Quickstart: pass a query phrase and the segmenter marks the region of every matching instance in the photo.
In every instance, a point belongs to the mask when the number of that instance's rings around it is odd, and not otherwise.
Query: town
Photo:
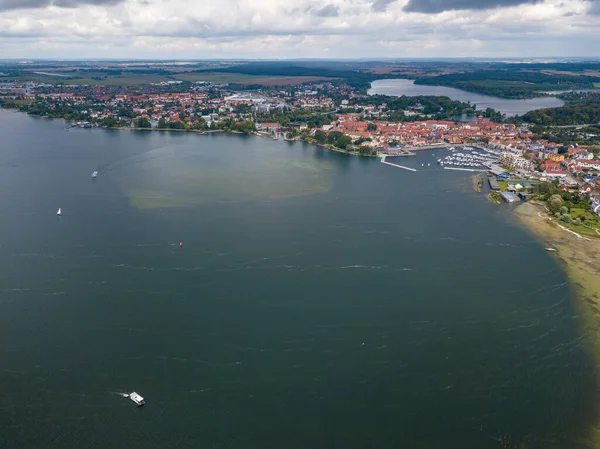
[[[252,133],[277,139],[300,140],[326,146],[332,150],[364,156],[394,157],[411,155],[417,150],[444,146],[453,150],[456,145],[472,145],[486,151],[494,160],[468,156],[455,157],[439,162],[447,168],[487,170],[492,190],[501,190],[495,198],[510,202],[526,199],[536,183],[552,181],[565,191],[575,191],[589,199],[592,212],[600,217],[600,174],[599,145],[561,144],[537,138],[529,124],[492,121],[490,112],[475,111],[471,105],[432,97],[402,97],[402,102],[390,97],[365,95],[343,82],[315,82],[292,85],[243,89],[239,86],[201,82],[191,83],[170,81],[136,86],[83,85],[7,82],[0,84],[0,100],[4,107],[18,108],[30,114],[66,119],[75,127],[96,127],[183,131]],[[452,120],[445,116],[462,113],[461,120]]]

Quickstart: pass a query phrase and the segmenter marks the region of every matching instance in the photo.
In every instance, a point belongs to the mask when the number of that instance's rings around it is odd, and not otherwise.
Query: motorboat
[[[145,405],[145,401],[143,397],[137,393],[136,392],[132,392],[129,396],[129,398],[139,406],[141,406]]]

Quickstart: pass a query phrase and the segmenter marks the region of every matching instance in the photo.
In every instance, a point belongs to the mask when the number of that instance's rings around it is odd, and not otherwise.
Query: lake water
[[[509,441],[532,448],[579,448],[579,438],[596,412],[595,382],[578,330],[580,324],[565,277],[553,259],[531,236],[508,220],[508,206],[498,207],[474,192],[465,174],[441,170],[434,162],[443,152],[422,152],[401,162],[419,169],[416,174],[381,164],[378,160],[352,157],[308,145],[255,137],[96,130],[64,130],[64,123],[0,110],[0,206],[3,213],[0,222],[0,447],[7,448],[368,448],[500,448]],[[142,409],[119,394],[135,390],[148,400]],[[89,176],[97,168],[100,173],[96,181]]]
[[[372,82],[371,89],[367,92],[372,95],[377,94],[395,96],[446,96],[453,100],[464,102],[470,102],[476,104],[479,110],[484,110],[489,107],[509,116],[521,115],[532,110],[544,108],[557,107],[563,106],[564,102],[558,98],[552,97],[544,97],[522,100],[506,99],[464,91],[463,90],[442,86],[418,85],[414,84],[414,80],[398,79],[385,79]]]

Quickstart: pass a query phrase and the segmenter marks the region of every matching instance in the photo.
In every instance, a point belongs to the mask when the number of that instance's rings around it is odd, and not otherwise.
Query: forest
[[[594,125],[600,123],[600,103],[596,104],[567,104],[561,107],[542,109],[531,111],[521,117],[526,122],[533,123],[538,125],[553,126],[558,126],[581,125],[585,124]]]
[[[416,80],[414,84],[431,85],[441,85],[498,97],[519,99],[532,98],[546,95],[544,91],[575,89],[594,88],[594,83],[600,82],[600,78],[582,75],[580,76],[560,74],[547,74],[533,71],[515,70],[480,70],[471,72],[448,74],[430,77],[421,77]]]

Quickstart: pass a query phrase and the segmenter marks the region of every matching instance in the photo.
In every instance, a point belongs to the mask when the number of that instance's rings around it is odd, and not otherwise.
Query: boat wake
[[[111,394],[117,395],[125,398],[129,398],[130,396],[130,394],[129,393],[117,392],[111,392]]]

